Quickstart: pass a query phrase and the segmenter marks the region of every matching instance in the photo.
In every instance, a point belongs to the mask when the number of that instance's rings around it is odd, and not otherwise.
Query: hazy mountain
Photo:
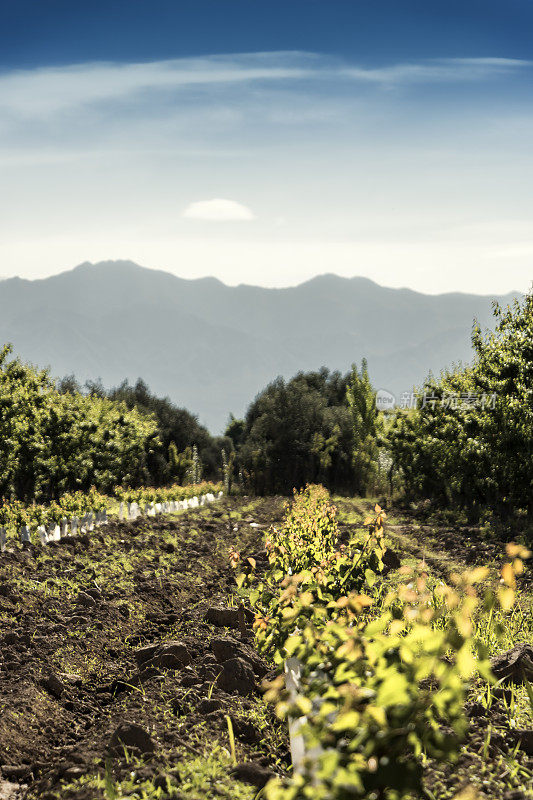
[[[101,378],[106,387],[142,376],[153,390],[192,410],[215,432],[222,430],[230,411],[240,416],[256,393],[278,375],[291,376],[296,372],[326,366],[346,372],[352,363],[367,357],[374,385],[399,394],[423,380],[430,369],[436,374],[445,366],[471,357],[470,333],[474,316],[484,328],[492,324],[491,300],[509,303],[515,295],[494,297],[453,293],[431,296],[404,289],[384,288],[365,278],[344,279],[331,274],[319,276],[294,288],[273,289],[243,285],[229,288],[217,279],[183,280],[165,272],[146,269],[130,262],[117,261],[80,265],[71,271],[42,280],[30,281],[15,278],[2,281],[0,292],[0,342],[12,342],[18,355],[41,366],[49,365],[56,376],[73,373],[81,380]]]

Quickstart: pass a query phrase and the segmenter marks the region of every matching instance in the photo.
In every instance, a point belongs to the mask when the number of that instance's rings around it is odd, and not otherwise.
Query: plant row
[[[126,490],[119,489],[116,493],[120,500],[119,519],[136,519],[140,514],[144,513],[150,517],[160,513],[171,513],[189,508],[195,508],[220,498],[223,494],[222,483],[215,484],[206,482],[197,484],[193,484],[182,487],[177,485],[160,489],[156,489],[149,487],[144,489]],[[125,503],[128,507],[126,515]]]
[[[147,504],[154,503],[176,502],[202,495],[211,494],[217,495],[223,488],[222,483],[211,483],[205,482],[193,483],[185,486],[181,486],[176,484],[168,487],[155,488],[153,487],[129,488],[115,487],[114,495],[120,502],[131,503],[135,502],[141,507]]]
[[[280,527],[272,530],[266,542],[270,565],[266,577],[256,578],[254,559],[242,560],[237,552],[232,554],[233,565],[243,568],[236,581],[257,609],[255,628],[259,648],[279,665],[279,675],[269,686],[265,698],[276,702],[279,716],[294,721],[305,717],[301,730],[307,755],[289,780],[269,782],[266,791],[267,800],[344,800],[348,798],[395,799],[422,792],[422,757],[456,758],[467,726],[463,710],[465,692],[477,676],[492,681],[486,647],[474,637],[474,617],[482,611],[508,610],[514,601],[514,580],[528,554],[521,546],[509,545],[510,562],[505,565],[498,590],[486,589],[481,596],[475,585],[486,579],[489,571],[481,567],[454,577],[453,585],[432,584],[423,566],[398,569],[395,579],[385,577],[387,559],[383,536],[384,512],[376,505],[374,517],[366,520],[363,532],[339,547],[336,511],[324,489],[311,486],[295,496]],[[288,691],[282,667],[288,659],[296,659],[300,672],[298,693]]]
[[[32,541],[32,535],[43,543],[83,529],[91,531],[93,526],[107,521],[107,512],[118,503],[135,504],[135,517],[142,511],[153,510],[153,513],[167,513],[187,507],[182,504],[195,498],[215,499],[221,493],[222,485],[204,482],[194,485],[180,486],[176,485],[159,489],[148,487],[133,490],[116,487],[113,496],[102,494],[93,488],[86,492],[65,493],[58,500],[45,505],[33,504],[27,505],[19,501],[3,502],[0,506],[0,525],[2,550],[5,545],[8,533],[20,537],[22,541]]]

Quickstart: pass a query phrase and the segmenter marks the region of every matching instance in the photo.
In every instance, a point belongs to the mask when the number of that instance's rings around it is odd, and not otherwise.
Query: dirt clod
[[[54,673],[51,673],[42,679],[42,685],[50,694],[59,699],[65,690],[65,687],[63,683]]]
[[[77,597],[77,605],[82,606],[89,608],[95,606],[96,602],[94,598],[91,595],[84,591],[80,591]]]
[[[252,785],[259,789],[263,788],[273,775],[273,772],[265,768],[261,765],[253,762],[247,762],[245,763],[238,764],[231,770],[231,774],[237,779]]]
[[[528,643],[519,643],[509,650],[494,657],[491,661],[491,668],[496,678],[505,682],[524,683],[524,678],[529,681],[533,681],[533,646]]]
[[[217,682],[219,688],[229,693],[236,692],[241,695],[246,696],[252,694],[257,690],[257,686],[254,673],[249,664],[241,658],[236,657],[228,660],[222,664],[222,670]]]
[[[135,750],[143,754],[152,753],[155,749],[153,741],[149,733],[141,726],[134,723],[122,723],[114,732],[110,741],[110,751],[117,755],[122,755],[124,748],[131,750]]]

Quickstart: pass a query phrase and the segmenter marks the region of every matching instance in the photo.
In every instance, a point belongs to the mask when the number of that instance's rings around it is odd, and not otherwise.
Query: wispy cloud
[[[252,220],[256,217],[249,208],[233,200],[218,198],[214,199],[194,202],[188,205],[184,211],[182,216],[187,219],[196,220],[220,222],[231,221],[248,221]]]
[[[479,81],[498,75],[531,67],[533,62],[518,59],[488,58],[439,59],[413,63],[402,63],[369,68],[362,65],[347,63],[318,54],[297,52],[273,52],[154,61],[147,63],[89,63],[53,68],[11,71],[0,74],[0,108],[5,113],[27,118],[47,116],[85,106],[140,100],[148,103],[152,94],[183,92],[195,88],[251,84],[289,84],[304,80],[319,83],[324,80],[347,81],[356,84],[372,84],[383,87],[438,82]]]
[[[403,283],[431,289],[440,280],[466,286],[467,279],[520,284],[530,275],[533,205],[529,187],[533,178],[530,61],[490,58],[443,59],[371,66],[311,53],[286,52],[229,55],[139,63],[97,63],[0,73],[0,169],[2,174],[0,252],[3,273],[44,274],[86,260],[127,257],[192,276],[213,273],[236,282],[249,278],[250,264],[259,271],[256,280],[275,284],[301,280],[321,270],[389,277],[396,272]],[[504,221],[528,220],[519,227]]]
[[[533,62],[527,60],[500,58],[451,58],[447,59],[436,59],[411,63],[403,63],[377,68],[368,69],[357,67],[347,67],[342,70],[343,74],[355,80],[385,85],[412,84],[421,83],[477,81],[523,69],[533,66]]]
[[[0,107],[22,115],[37,116],[43,113],[53,113],[78,106],[138,97],[150,92],[168,91],[220,84],[238,84],[262,81],[294,80],[311,75],[310,65],[315,59],[310,55],[292,53],[258,54],[238,54],[226,57],[219,56],[155,61],[146,63],[89,63],[53,68],[12,71],[0,75]]]

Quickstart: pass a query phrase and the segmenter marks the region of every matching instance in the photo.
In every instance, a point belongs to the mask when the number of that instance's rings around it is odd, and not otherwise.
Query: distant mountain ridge
[[[41,366],[50,366],[54,376],[74,373],[80,381],[100,378],[107,387],[142,376],[152,390],[195,412],[214,433],[222,430],[230,412],[240,416],[258,391],[280,374],[288,378],[300,370],[316,369],[323,365],[343,372],[366,356],[374,385],[399,394],[424,380],[430,369],[437,375],[443,367],[471,358],[470,333],[475,317],[482,327],[493,326],[492,299],[505,305],[520,295],[486,296],[456,293],[425,295],[411,290],[382,287],[367,278],[344,278],[331,274],[321,275],[295,287],[274,289],[245,285],[230,287],[213,277],[187,281],[165,272],[144,268],[126,260],[83,264],[70,271],[41,280],[13,278],[2,281],[0,291],[0,343],[12,341],[16,355]]]

